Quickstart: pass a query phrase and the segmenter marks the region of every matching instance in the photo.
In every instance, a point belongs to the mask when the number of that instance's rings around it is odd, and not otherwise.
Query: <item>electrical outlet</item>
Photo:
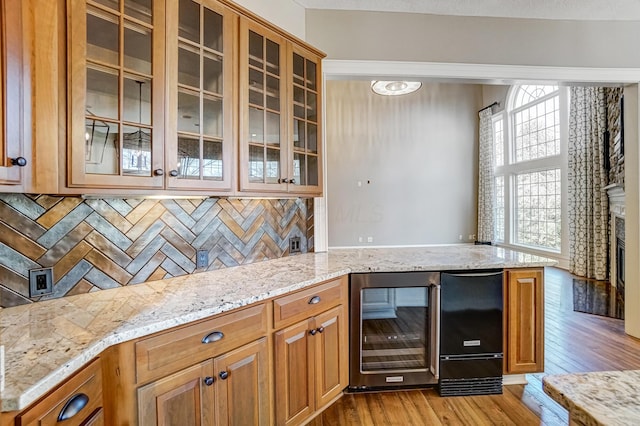
[[[43,295],[52,294],[53,290],[53,268],[43,268],[33,269],[29,270],[29,287],[30,291],[29,293],[30,297],[42,296]]]
[[[204,250],[200,249],[202,250],[197,250],[196,259],[196,268],[198,269],[203,268],[207,268],[208,266],[208,250]]]
[[[291,237],[289,240],[289,253],[300,253],[301,251],[301,241],[300,237]]]
[[[373,238],[374,237],[371,236],[367,237],[367,241],[368,243],[372,243],[373,242]]]
[[[361,243],[363,242],[363,237],[361,236],[358,237],[358,242]]]

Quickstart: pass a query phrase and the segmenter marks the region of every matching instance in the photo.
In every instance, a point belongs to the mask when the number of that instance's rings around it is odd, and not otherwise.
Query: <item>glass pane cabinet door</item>
[[[286,97],[285,62],[286,46],[283,39],[277,34],[242,18],[240,37],[240,71],[241,127],[241,151],[240,174],[241,190],[274,191],[286,191],[288,179],[287,159],[288,151],[286,135]]]
[[[304,51],[294,46],[290,54],[292,74],[292,94],[290,98],[292,103],[292,158],[293,166],[292,180],[295,187],[289,191],[296,192],[310,192],[314,193],[321,192],[322,177],[321,172],[322,165],[321,154],[319,109],[320,85],[320,58]]]
[[[164,22],[159,22],[155,15],[164,16],[158,11],[165,3],[157,0],[73,0],[68,3],[71,18],[69,36],[71,90],[70,113],[71,121],[70,142],[71,172],[69,178],[69,186],[118,187],[162,187],[163,183],[162,80]]]
[[[175,188],[228,191],[232,189],[233,121],[233,35],[237,26],[237,15],[214,1],[180,0],[167,3],[167,15],[177,17],[177,25],[168,25],[167,59],[169,88],[168,118],[167,164],[169,176],[168,187]]]

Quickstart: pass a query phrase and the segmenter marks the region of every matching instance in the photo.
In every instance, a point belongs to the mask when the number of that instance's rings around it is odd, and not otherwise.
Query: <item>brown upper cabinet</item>
[[[321,160],[319,146],[319,113],[320,63],[321,57],[288,41],[277,33],[251,20],[242,18],[240,25],[240,190],[248,192],[285,192],[297,194],[322,194]]]
[[[237,80],[234,75],[235,50],[238,15],[218,2],[207,0],[198,1],[182,0],[167,3],[167,16],[179,19],[167,19],[167,118],[166,167],[169,171],[167,187],[173,189],[195,189],[229,191],[233,190],[235,121],[234,106],[234,87]]]
[[[24,152],[24,146],[23,141],[26,136],[24,126],[24,85],[21,80],[24,74],[22,68],[23,64],[22,7],[20,0],[6,0],[0,4],[0,95],[1,103],[0,126],[1,131],[0,138],[0,185],[5,185],[12,190],[17,192],[21,191],[22,177],[22,167],[26,166],[28,162],[27,156]]]
[[[148,0],[69,0],[68,5],[68,102],[69,120],[67,154],[68,165],[67,182],[69,187],[108,188],[164,188],[165,170],[164,160],[165,36],[165,17],[164,2]]]
[[[143,194],[260,195],[320,195],[322,191],[320,139],[320,62],[323,54],[234,3],[224,0],[71,0],[56,2],[29,0],[35,6],[26,34],[33,39],[33,88],[34,156],[38,156],[40,176],[33,170],[25,192]]]

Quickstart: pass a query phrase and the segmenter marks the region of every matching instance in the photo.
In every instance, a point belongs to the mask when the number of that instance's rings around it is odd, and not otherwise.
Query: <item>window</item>
[[[511,87],[506,110],[493,116],[494,139],[496,159],[495,188],[495,240],[505,244],[558,253],[563,253],[563,182],[566,175],[566,138],[562,130],[566,125],[567,115],[564,111],[566,104],[567,91],[557,86],[547,85],[523,85]]]

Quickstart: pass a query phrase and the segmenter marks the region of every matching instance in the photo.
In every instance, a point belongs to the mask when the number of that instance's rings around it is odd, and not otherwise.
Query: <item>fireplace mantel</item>
[[[616,183],[617,184],[612,184],[603,188],[607,191],[607,193],[609,200],[609,206],[610,211],[613,215],[621,217],[625,217],[625,195],[624,186]]]

